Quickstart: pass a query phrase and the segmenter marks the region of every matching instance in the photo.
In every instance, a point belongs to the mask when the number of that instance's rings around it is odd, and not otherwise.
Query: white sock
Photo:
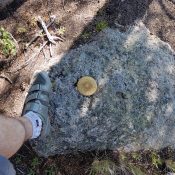
[[[32,139],[39,137],[41,133],[42,126],[42,122],[40,118],[37,113],[33,112],[34,111],[30,111],[23,116],[25,117],[30,120],[30,121],[32,124],[33,131],[32,136],[31,140]]]

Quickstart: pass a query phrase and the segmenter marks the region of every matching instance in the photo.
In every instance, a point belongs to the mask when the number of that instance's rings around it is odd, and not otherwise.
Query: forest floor
[[[18,43],[19,47],[17,55],[14,58],[5,56],[0,51],[0,75],[6,75],[12,82],[7,81],[7,79],[0,76],[0,111],[8,116],[16,117],[20,117],[25,98],[33,72],[38,69],[45,69],[48,65],[59,61],[57,59],[62,57],[66,52],[83,44],[92,41],[98,32],[108,27],[117,28],[122,31],[126,30],[132,25],[140,19],[150,31],[150,32],[169,44],[175,50],[175,0],[85,0],[36,0],[24,1],[16,1],[10,5],[2,12],[0,12],[0,26],[12,34]],[[118,153],[115,154],[110,151],[81,153],[74,155],[64,155],[45,158],[38,157],[27,142],[12,159],[18,174],[42,175],[46,174],[51,175],[84,175],[89,174],[91,165],[94,160],[109,159],[118,162]],[[168,148],[157,152],[139,152],[133,157],[131,153],[126,156],[128,160],[144,167],[149,174],[165,174],[167,167],[165,163],[165,159],[174,159],[174,151]],[[52,46],[53,50],[52,57],[50,53],[49,45],[45,46],[42,52],[38,51],[40,46],[45,42],[45,38],[41,37],[36,41],[26,50],[25,47],[37,32],[39,28],[37,24],[37,17],[41,16],[43,20],[47,22],[53,14],[57,16],[54,24],[48,29],[51,33],[65,39]],[[22,66],[31,58],[34,58],[23,69]],[[135,160],[139,154],[139,160]]]

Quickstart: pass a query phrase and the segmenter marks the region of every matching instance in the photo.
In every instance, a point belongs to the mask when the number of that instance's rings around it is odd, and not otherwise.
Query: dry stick
[[[52,46],[51,42],[49,45],[50,54],[51,58],[53,55]]]
[[[38,34],[35,34],[37,35],[33,38],[32,39],[27,45],[26,43],[26,48],[24,49],[26,49],[37,39],[39,38],[37,37],[41,37],[40,36],[44,30],[42,28],[39,32],[38,30]],[[46,27],[48,28],[52,25],[55,20],[55,18],[57,17],[53,16],[52,15],[51,20],[47,25]]]
[[[25,174],[23,171],[18,168],[17,169],[20,173]]]
[[[59,40],[63,42],[65,39],[64,37],[56,36],[52,36],[54,40],[57,40],[55,41]],[[43,34],[43,36],[48,36],[45,34]],[[55,34],[57,33],[52,33]]]
[[[57,43],[55,41],[59,40],[64,41],[61,37],[56,36],[52,36],[49,32],[45,23],[39,15],[38,20],[38,22],[40,22],[43,29],[47,37],[50,42],[50,43],[55,44]]]
[[[44,50],[43,48],[42,53],[43,51],[43,55],[46,61],[48,61],[48,59]]]
[[[65,9],[65,0],[62,0],[62,5],[64,11]]]
[[[19,46],[18,43],[11,33],[9,33],[10,36],[13,40],[16,46],[16,49],[19,50]]]
[[[40,15],[38,18],[38,20],[41,24],[43,29],[46,34],[48,39],[50,42],[50,43],[55,44],[57,43],[55,42],[53,37],[49,32],[45,23],[42,19]]]
[[[11,84],[13,84],[13,83],[10,79],[10,78],[3,74],[2,75],[1,73],[0,78],[3,78]]]
[[[40,54],[40,53],[46,45],[48,42],[47,40],[39,49],[38,53],[37,53],[32,57],[28,59],[25,63],[15,70],[11,72],[16,72],[26,67],[29,63],[29,61],[30,63],[32,59],[33,59]]]

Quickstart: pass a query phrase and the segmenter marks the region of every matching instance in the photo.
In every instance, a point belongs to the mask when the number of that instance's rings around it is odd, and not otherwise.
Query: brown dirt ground
[[[15,117],[19,117],[21,113],[24,101],[28,88],[31,76],[36,69],[45,69],[49,65],[59,61],[63,54],[69,50],[78,46],[84,43],[90,42],[98,32],[96,29],[96,25],[101,21],[107,21],[110,27],[116,27],[122,30],[126,30],[129,26],[133,24],[138,20],[142,20],[151,32],[170,44],[175,51],[175,0],[92,0],[36,0],[38,1],[32,0],[24,1],[20,0],[15,2],[7,7],[3,12],[0,12],[0,25],[12,33],[12,34],[19,43],[20,49],[17,57],[10,61],[5,60],[6,65],[3,58],[0,57],[0,74],[3,73],[13,80],[13,84],[9,84],[6,80],[0,78],[0,84],[5,86],[3,93],[0,91],[0,111],[9,116]],[[16,156],[12,159],[16,166],[17,174],[26,174],[34,168],[37,174],[48,174],[47,169],[52,167],[56,171],[60,171],[64,175],[82,175],[87,174],[89,166],[96,155],[93,155],[96,153],[83,153],[76,155],[56,156],[53,158],[46,159],[42,158],[37,158],[28,144],[25,144]],[[51,33],[56,32],[59,27],[63,26],[66,30],[63,36],[66,39],[62,42],[58,42],[57,46],[53,46],[54,53],[52,58],[50,58],[49,50],[49,46],[45,46],[45,57],[41,52],[35,60],[26,67],[17,72],[13,72],[17,67],[21,65],[38,51],[38,47],[43,43],[42,39],[37,40],[31,47],[31,48],[24,52],[24,45],[30,41],[30,40],[39,28],[36,23],[36,19],[39,14],[46,21],[48,21],[50,15],[56,15],[57,17],[56,23],[50,28]],[[39,162],[37,165],[33,166],[31,164],[36,157]],[[20,32],[19,28],[25,28],[26,32]]]

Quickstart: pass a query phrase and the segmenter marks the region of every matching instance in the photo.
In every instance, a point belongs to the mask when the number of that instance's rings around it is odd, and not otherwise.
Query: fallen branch
[[[56,43],[53,36],[50,34],[45,23],[42,19],[40,15],[38,18],[38,22],[40,22],[43,29],[46,34],[47,38],[48,38],[49,42],[55,45]]]
[[[43,29],[44,30],[41,30],[39,34],[29,42],[28,46],[29,48],[29,44],[30,46],[32,42],[33,43],[37,38],[38,37],[40,36],[41,32],[43,32],[44,31],[47,37],[48,41],[44,42],[42,46],[40,47],[39,52],[32,57],[27,60],[23,65],[20,66],[15,70],[11,72],[16,72],[26,67],[29,63],[33,62],[35,57],[38,56],[43,49],[46,45],[47,44],[49,43],[50,53],[51,58],[53,56],[52,45],[52,44],[56,44],[56,41],[59,40],[63,41],[64,40],[60,37],[56,36],[52,36],[49,32],[47,28],[48,28],[48,25],[50,25],[54,22],[55,18],[55,16],[52,17],[52,22],[51,20],[50,24],[46,25],[45,23],[39,15],[38,19],[38,23],[39,21],[41,25]],[[45,57],[45,53],[43,51],[43,53]]]
[[[30,58],[22,65],[15,70],[10,73],[14,72],[13,73],[18,71],[24,68],[31,62],[33,61],[31,60],[35,61],[33,59],[38,56],[43,49],[48,43],[48,41],[45,41],[47,42],[43,42],[45,43],[40,47],[38,52],[32,57]]]
[[[32,37],[32,40],[27,44],[26,45],[25,49],[27,49],[32,43],[38,39],[38,36],[39,38],[44,30],[42,28],[40,31],[39,30],[33,39]],[[48,28],[53,24],[56,18],[55,14],[53,17],[52,15],[50,19],[52,20],[45,26]]]
[[[7,81],[11,84],[13,84],[13,83],[10,78],[5,75],[6,74],[1,74],[0,77],[1,78],[5,79]]]

